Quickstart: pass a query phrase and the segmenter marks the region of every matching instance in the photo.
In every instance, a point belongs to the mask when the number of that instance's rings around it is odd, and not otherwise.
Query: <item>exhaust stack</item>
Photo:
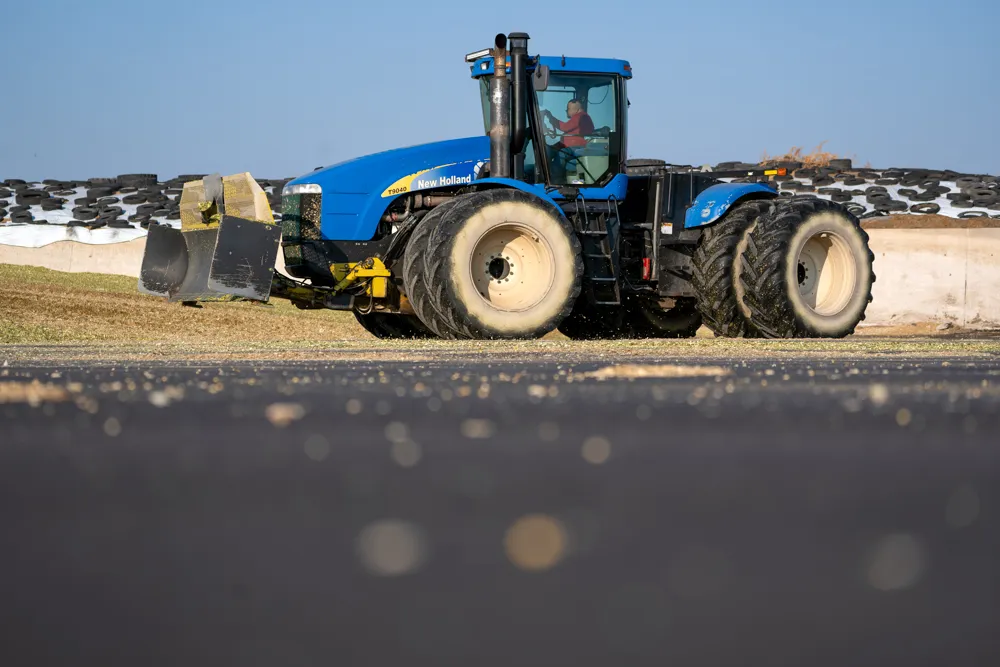
[[[490,173],[491,177],[509,178],[513,177],[511,145],[511,92],[506,70],[507,52],[507,37],[499,33],[495,39],[495,47],[491,50],[494,66],[494,72],[490,82],[490,106],[491,114],[490,137]]]
[[[512,96],[512,127],[511,150],[515,161],[514,170],[515,178],[523,178],[523,154],[525,143],[527,124],[527,78],[526,73],[527,67],[529,34],[516,32],[509,35],[511,66]]]

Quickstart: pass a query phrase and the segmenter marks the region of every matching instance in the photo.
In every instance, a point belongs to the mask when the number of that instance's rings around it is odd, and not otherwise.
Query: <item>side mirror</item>
[[[544,91],[547,89],[549,82],[549,70],[548,66],[542,65],[538,65],[535,69],[532,78],[534,91]]]

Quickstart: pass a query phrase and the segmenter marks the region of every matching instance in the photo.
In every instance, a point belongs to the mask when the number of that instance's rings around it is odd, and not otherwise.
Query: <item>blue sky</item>
[[[335,0],[280,3],[246,0],[152,2],[99,0],[89,3],[37,0],[9,3],[0,17],[0,178],[85,178],[135,172],[161,174],[250,171],[259,178],[291,177],[340,160],[385,149],[481,133],[477,91],[462,56],[489,45],[496,32],[529,31],[532,52],[630,59],[636,76],[630,85],[630,156],[697,164],[749,159],[826,141],[826,149],[877,167],[928,167],[1000,175],[1000,78],[995,71],[1000,58],[1000,3],[994,0],[744,1],[505,2],[498,22],[495,2]]]

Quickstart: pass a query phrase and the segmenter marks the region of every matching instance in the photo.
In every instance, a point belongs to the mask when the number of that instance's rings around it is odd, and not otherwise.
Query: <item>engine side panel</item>
[[[291,181],[288,185],[317,184],[322,188],[322,202],[320,234],[322,240],[369,241],[375,237],[379,222],[386,209],[399,195],[420,190],[429,190],[472,183],[489,157],[489,138],[482,136],[433,143],[388,151],[358,158],[317,170]]]

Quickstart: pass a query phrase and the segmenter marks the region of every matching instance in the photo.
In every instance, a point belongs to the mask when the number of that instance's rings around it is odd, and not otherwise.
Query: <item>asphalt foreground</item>
[[[1000,340],[853,339],[829,342],[688,341],[640,345],[543,342],[510,345],[361,343],[327,350],[199,350],[6,346],[0,375],[0,662],[7,665],[837,665],[1000,665],[1000,535],[996,516],[1000,475]]]

